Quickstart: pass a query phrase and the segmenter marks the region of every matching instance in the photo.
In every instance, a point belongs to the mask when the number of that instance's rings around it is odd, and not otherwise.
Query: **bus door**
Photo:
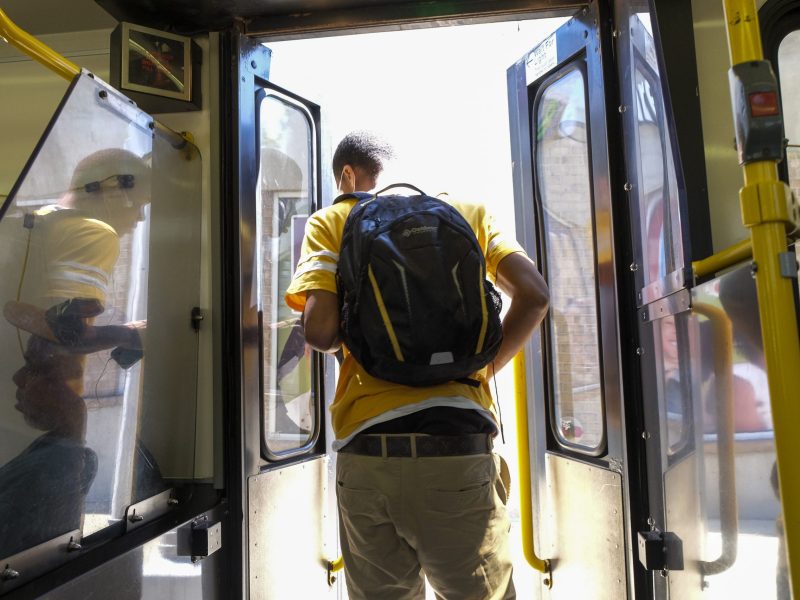
[[[546,278],[550,291],[550,310],[541,328],[526,349],[527,390],[533,488],[535,545],[540,556],[552,560],[552,587],[543,580],[543,598],[571,598],[586,597],[616,599],[629,597],[625,506],[627,470],[623,432],[623,407],[620,370],[612,193],[608,140],[611,111],[604,86],[610,64],[608,18],[604,8],[594,1],[509,68],[508,79],[517,235]]]
[[[691,362],[692,322],[689,268],[691,252],[686,214],[680,214],[686,195],[666,112],[665,92],[650,12],[645,3],[634,4],[618,17],[619,28],[627,34],[618,43],[622,95],[621,104],[628,108],[621,117],[625,133],[626,176],[633,244],[631,260],[639,325],[642,411],[641,447],[646,455],[648,510],[645,523],[638,522],[636,536],[644,543],[653,545],[666,560],[652,560],[637,552],[637,567],[645,569],[655,598],[695,598],[702,592],[698,564],[700,553],[698,474],[702,454],[697,453],[700,431],[694,427]]]
[[[329,463],[324,443],[322,358],[306,346],[299,314],[285,306],[284,295],[297,266],[306,219],[320,204],[320,107],[268,82],[271,50],[244,37],[232,37],[231,46],[239,51],[238,73],[234,73],[239,108],[234,131],[238,131],[238,181],[232,182],[238,194],[238,280],[239,298],[241,431],[240,484],[231,476],[231,485],[241,485],[242,527],[241,538],[243,596],[252,599],[277,598],[324,598],[336,590],[328,585],[327,562],[337,553],[336,543],[326,544],[328,534],[336,536],[335,521],[327,520]],[[237,452],[232,438],[231,453]]]
[[[674,41],[677,25],[683,21],[687,37],[680,46],[692,46],[693,32],[689,9],[670,5],[669,18],[652,12],[648,2],[632,2],[618,8],[616,45],[620,78],[627,195],[633,245],[631,263],[636,296],[643,419],[638,441],[646,460],[646,522],[636,522],[636,567],[645,569],[654,598],[689,600],[737,597],[785,598],[786,566],[781,547],[777,482],[773,477],[775,451],[755,288],[749,260],[715,278],[693,278],[692,263],[711,254],[706,177],[695,73],[676,66]],[[723,87],[719,96],[727,109],[727,90]],[[735,199],[727,199],[732,210],[739,210]]]

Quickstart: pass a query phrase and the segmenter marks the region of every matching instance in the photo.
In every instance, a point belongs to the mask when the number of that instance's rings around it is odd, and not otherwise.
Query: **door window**
[[[263,95],[259,109],[260,129],[260,169],[258,183],[258,248],[259,306],[262,322],[263,440],[268,454],[274,458],[302,450],[314,442],[317,425],[316,393],[313,388],[311,350],[306,344],[299,314],[286,306],[283,299],[299,258],[306,219],[311,212],[314,186],[314,170],[315,136],[313,122],[304,107],[279,93],[271,91]]]
[[[681,225],[681,212],[678,182],[663,95],[656,50],[649,13],[636,13],[630,16],[630,35],[632,56],[630,100],[625,101],[632,106],[634,132],[630,170],[630,195],[634,218],[635,261],[638,267],[635,277],[642,294],[640,304],[646,304],[675,291],[682,283],[680,272],[684,265],[684,252]]]
[[[594,221],[587,133],[586,90],[583,71],[569,67],[542,89],[534,109],[536,171],[540,204],[545,266],[551,297],[549,325],[549,366],[551,377],[553,428],[560,443],[594,455],[604,443],[603,397],[601,385],[597,298],[596,294]]]
[[[642,258],[645,284],[663,279],[680,265],[680,244],[674,242],[680,239],[680,224],[677,212],[678,200],[674,166],[667,132],[661,120],[661,103],[657,93],[658,87],[652,74],[642,68],[636,68],[635,74],[638,144],[640,175],[640,224],[642,235]]]

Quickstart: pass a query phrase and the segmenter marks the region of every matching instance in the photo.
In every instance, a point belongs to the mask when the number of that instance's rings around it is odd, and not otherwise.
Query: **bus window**
[[[584,75],[580,68],[568,68],[542,89],[534,108],[536,171],[542,214],[545,268],[551,295],[549,338],[549,356],[552,391],[553,428],[560,443],[579,451],[595,454],[600,450],[605,438],[599,352],[598,313],[596,293],[594,226],[587,132],[586,92]]]
[[[268,455],[274,458],[294,453],[312,444],[318,426],[315,394],[312,384],[311,349],[306,345],[299,314],[288,308],[282,299],[297,267],[306,219],[311,212],[314,186],[314,124],[304,108],[276,92],[271,91],[263,95],[259,110],[260,128],[260,166],[258,198],[258,268],[261,317],[262,321],[263,441]]]
[[[800,64],[800,30],[795,30],[787,35],[780,44],[778,55],[778,67],[780,75],[781,96],[783,106],[785,126],[785,134],[788,140],[787,157],[789,184],[796,196],[800,199],[800,113],[797,109],[797,99],[800,95],[800,75],[798,71]]]
[[[637,109],[638,146],[641,172],[640,211],[642,238],[642,255],[645,271],[644,276],[647,283],[663,279],[677,267],[669,234],[673,225],[670,218],[670,206],[677,206],[676,188],[669,144],[659,123],[659,115],[652,77],[637,67],[635,74]]]

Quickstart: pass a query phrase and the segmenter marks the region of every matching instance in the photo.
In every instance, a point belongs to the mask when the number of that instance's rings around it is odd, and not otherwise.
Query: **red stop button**
[[[748,95],[751,117],[778,116],[780,113],[779,109],[777,92],[773,91],[768,91],[764,92],[755,92]]]

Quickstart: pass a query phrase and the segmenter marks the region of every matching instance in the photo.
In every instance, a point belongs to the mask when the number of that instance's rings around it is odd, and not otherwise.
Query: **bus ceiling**
[[[587,1],[553,0],[463,0],[459,2],[422,0],[386,0],[369,2],[363,0],[208,0],[199,3],[194,0],[174,0],[168,3],[154,3],[150,0],[96,0],[97,4],[118,21],[127,21],[186,34],[226,29],[238,23],[245,34],[255,37],[266,36],[288,36],[293,34],[348,30],[349,31],[385,29],[413,26],[420,27],[459,24],[465,22],[486,22],[536,17],[571,16],[578,7],[586,5]]]

